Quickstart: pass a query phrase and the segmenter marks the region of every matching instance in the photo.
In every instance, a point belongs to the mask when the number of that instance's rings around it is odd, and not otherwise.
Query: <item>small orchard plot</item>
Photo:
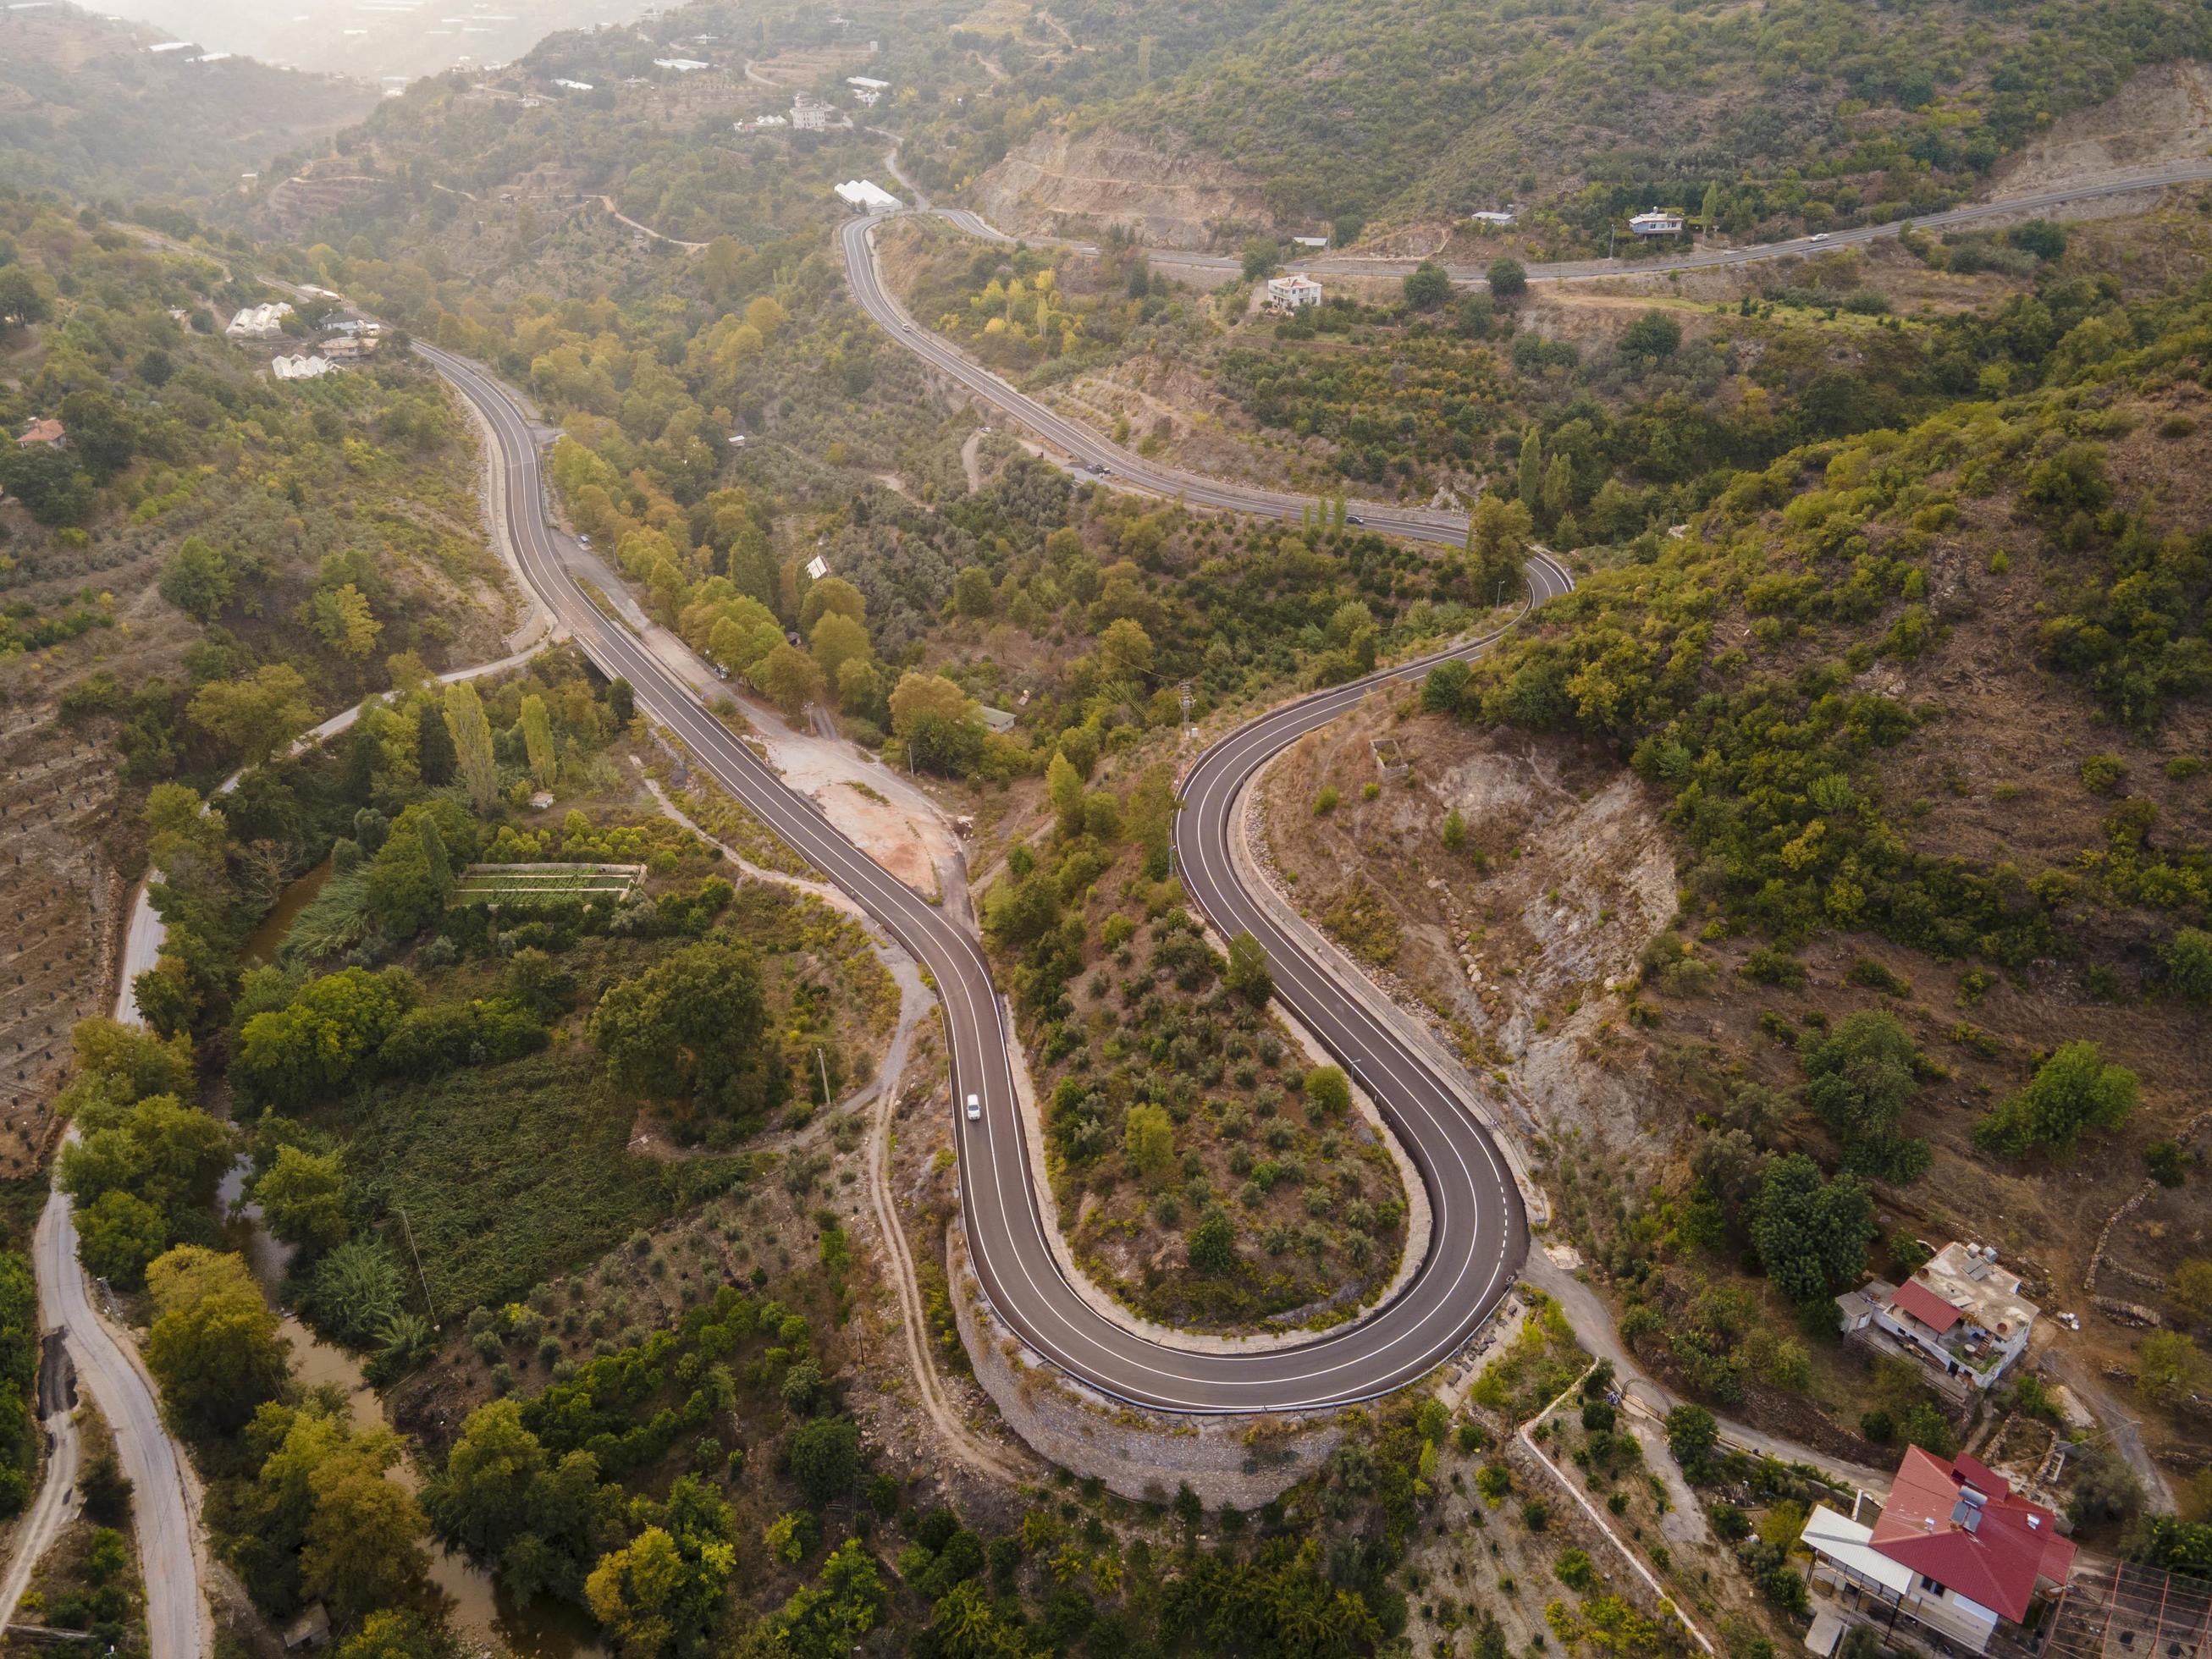
[[[589,902],[597,899],[617,902],[629,896],[641,886],[647,872],[646,866],[631,864],[567,863],[500,864],[472,864],[465,867],[455,888],[454,903],[519,908]]]

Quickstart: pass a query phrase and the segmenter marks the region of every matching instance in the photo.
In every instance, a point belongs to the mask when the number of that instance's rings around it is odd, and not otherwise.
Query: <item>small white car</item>
[[[1808,240],[1813,242],[1822,242],[1829,240],[1830,234],[1825,231],[1812,234]]]
[[[972,1092],[966,1096],[965,1112],[968,1121],[974,1122],[981,1121],[982,1115],[981,1104],[978,1095]]]

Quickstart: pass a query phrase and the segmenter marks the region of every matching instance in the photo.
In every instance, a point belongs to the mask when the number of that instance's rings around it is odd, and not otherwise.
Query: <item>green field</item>
[[[636,1108],[609,1090],[595,1063],[557,1048],[505,1066],[456,1073],[430,1085],[382,1093],[359,1110],[350,1126],[349,1161],[363,1173],[364,1209],[386,1218],[404,1208],[441,1313],[511,1299],[667,1214],[672,1202],[662,1167],[627,1151]]]
[[[475,864],[465,867],[455,886],[454,903],[463,905],[476,903],[526,907],[533,903],[579,901],[598,896],[626,898],[640,886],[646,873],[645,866],[583,863],[543,864]]]

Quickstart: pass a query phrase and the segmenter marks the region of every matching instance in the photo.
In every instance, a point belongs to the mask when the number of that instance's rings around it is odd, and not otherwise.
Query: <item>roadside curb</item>
[[[1340,985],[1392,1031],[1415,1048],[1466,1110],[1487,1132],[1508,1163],[1534,1232],[1549,1228],[1552,1216],[1548,1199],[1531,1172],[1518,1134],[1483,1099],[1463,1061],[1450,1053],[1425,1020],[1399,1006],[1343,950],[1295,908],[1259,859],[1252,846],[1253,818],[1268,775],[1295,745],[1288,745],[1261,765],[1240,787],[1230,805],[1231,862],[1241,882],[1266,907],[1273,921],[1332,973]]]

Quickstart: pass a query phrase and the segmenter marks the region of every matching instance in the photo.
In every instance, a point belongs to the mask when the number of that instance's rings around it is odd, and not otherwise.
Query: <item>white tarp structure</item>
[[[271,361],[271,373],[281,381],[318,378],[331,371],[334,366],[329,360],[318,354],[301,353],[292,356],[279,356]]]
[[[233,339],[264,339],[274,337],[282,332],[282,319],[293,313],[289,302],[277,301],[254,307],[241,308],[224,331]]]
[[[835,193],[857,211],[871,213],[895,210],[902,204],[897,198],[867,179],[853,179],[835,185]]]

